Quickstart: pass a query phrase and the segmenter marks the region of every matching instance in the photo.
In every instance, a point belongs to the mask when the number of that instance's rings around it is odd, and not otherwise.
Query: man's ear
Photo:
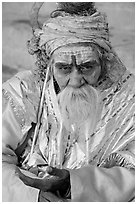
[[[101,71],[98,81],[99,81],[105,77],[107,71],[106,68],[106,61],[102,58],[104,57],[100,58],[99,57],[101,67]]]
[[[115,55],[113,54],[108,55],[111,56],[107,59],[106,60],[106,65],[105,63],[107,74],[107,75],[113,83],[117,82],[124,74],[126,70],[125,66],[123,64],[120,60],[118,56],[115,53]]]

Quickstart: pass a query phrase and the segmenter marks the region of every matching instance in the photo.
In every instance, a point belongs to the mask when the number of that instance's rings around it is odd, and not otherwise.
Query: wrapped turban
[[[52,56],[50,55],[57,49],[63,46],[64,46],[75,43],[88,43],[86,42],[98,44],[101,47],[107,50],[110,50],[111,46],[109,40],[108,24],[106,22],[106,17],[105,15],[98,12],[97,12],[90,16],[70,16],[72,15],[66,16],[59,16],[55,18],[51,18],[43,25],[42,30],[37,30],[35,31],[35,35],[40,36],[39,46],[45,46],[46,52],[48,56]]]

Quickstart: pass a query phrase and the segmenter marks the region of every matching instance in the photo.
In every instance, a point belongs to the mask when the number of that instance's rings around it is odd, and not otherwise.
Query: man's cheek
[[[100,69],[96,70],[93,70],[93,72],[87,76],[85,78],[87,82],[91,85],[95,84],[98,80],[100,75]]]
[[[69,81],[69,76],[59,75],[55,77],[56,80],[60,88],[61,89],[66,87]]]

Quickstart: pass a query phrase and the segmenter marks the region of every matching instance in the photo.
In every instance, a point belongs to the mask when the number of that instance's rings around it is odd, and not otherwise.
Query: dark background
[[[31,38],[32,34],[31,33],[31,29],[29,19],[29,12],[32,6],[33,2],[3,2],[2,5],[2,65],[3,63],[2,70],[2,81],[4,82],[12,76],[19,71],[26,69],[30,69],[35,66],[34,62],[34,58],[28,54],[27,50],[26,45],[27,40]],[[134,73],[134,68],[135,62],[134,64],[135,54],[135,2],[97,2],[96,7],[101,11],[105,12],[108,17],[108,21],[110,29],[110,39],[116,51],[121,59],[128,69]],[[40,11],[40,15],[39,20],[42,22],[47,19],[51,11],[53,11],[56,7],[55,2],[46,2]]]

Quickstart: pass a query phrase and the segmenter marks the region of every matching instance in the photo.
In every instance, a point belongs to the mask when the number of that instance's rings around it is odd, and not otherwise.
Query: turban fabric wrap
[[[34,35],[38,37],[39,39],[39,49],[43,49],[46,51],[46,55],[50,58],[52,54],[55,50],[65,46],[68,46],[74,44],[78,44],[82,43],[83,45],[89,43],[94,44],[101,48],[101,49],[105,50],[105,53],[107,53],[106,58],[108,58],[109,62],[110,62],[108,66],[108,73],[109,77],[113,82],[118,81],[125,71],[125,67],[124,66],[112,48],[109,39],[109,35],[108,24],[106,20],[106,15],[102,13],[98,12],[95,12],[95,13],[89,16],[83,16],[71,15],[59,16],[54,18],[50,18],[49,20],[44,23],[42,29],[36,29]]]
[[[96,12],[96,13],[90,16],[68,16],[62,17],[60,16],[56,18],[52,18],[43,25],[42,31],[39,32],[40,36],[40,46],[45,45],[46,50],[48,55],[50,56],[57,48],[68,45],[73,43],[90,42],[96,43],[107,50],[110,50],[109,36],[108,32],[108,28],[105,18],[106,20],[105,15],[100,15],[100,14]]]

